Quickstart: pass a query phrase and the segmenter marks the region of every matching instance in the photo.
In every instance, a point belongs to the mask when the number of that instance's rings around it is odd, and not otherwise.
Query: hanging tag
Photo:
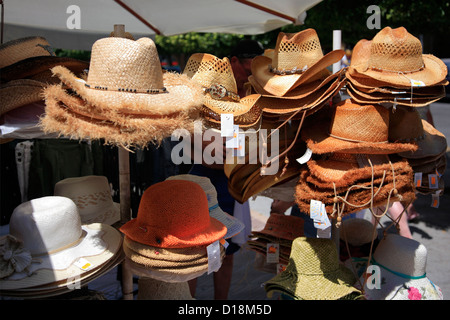
[[[435,173],[436,171],[436,175],[440,178],[442,177],[442,173],[441,175],[437,169],[436,167]]]
[[[229,245],[229,243],[223,238],[219,240],[221,245],[222,245],[226,250]]]
[[[82,270],[86,271],[92,268],[93,265],[90,262],[84,258],[79,258],[78,260],[74,262],[75,267],[76,266]]]
[[[277,270],[276,272],[277,274],[282,272],[286,270],[287,265],[286,264],[278,263],[277,266]]]
[[[307,148],[306,152],[301,157],[295,160],[301,164],[303,164],[309,161],[312,155],[312,150],[308,148]]]
[[[416,172],[414,175],[414,183],[415,187],[421,187],[422,185],[422,172]]]
[[[206,247],[207,251],[208,261],[208,274],[215,272],[221,267],[220,250],[220,245],[218,240],[217,240]]]
[[[269,263],[279,263],[279,244],[277,243],[268,243],[266,249],[266,262]]]
[[[321,201],[313,200],[313,198],[310,202],[310,215],[311,219],[321,221],[322,203]]]
[[[238,148],[239,146],[239,126],[237,125],[233,125],[233,135],[229,137],[226,137],[226,148]]]
[[[438,183],[438,178],[436,174],[430,174],[428,175],[429,185],[429,189],[437,189],[439,188]]]
[[[411,86],[416,87],[421,87],[425,86],[425,83],[423,81],[411,79],[410,78]]]
[[[431,207],[436,208],[438,208],[440,203],[440,194],[441,190],[439,190],[432,194],[432,200]]]
[[[317,238],[327,238],[327,239],[331,238],[331,226],[328,227],[324,229],[322,229],[318,228],[317,233]]]
[[[233,137],[234,127],[234,118],[233,114],[221,114],[221,136],[224,137]]]
[[[238,139],[238,147],[233,149],[233,152],[234,156],[241,157],[245,157],[245,134],[238,134],[237,141]]]

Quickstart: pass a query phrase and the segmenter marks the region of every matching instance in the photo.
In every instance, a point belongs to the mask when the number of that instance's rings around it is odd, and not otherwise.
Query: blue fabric
[[[291,215],[300,217],[304,219],[304,233],[305,237],[312,238],[316,238],[317,236],[317,230],[314,226],[314,221],[310,217],[310,216],[300,211],[298,205],[294,204],[292,207],[291,211]]]

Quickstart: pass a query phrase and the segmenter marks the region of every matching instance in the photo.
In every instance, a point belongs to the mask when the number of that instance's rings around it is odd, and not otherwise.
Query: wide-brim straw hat
[[[289,262],[286,269],[265,283],[265,289],[270,297],[274,291],[285,292],[296,299],[309,300],[336,300],[355,293],[358,294],[361,292],[352,285],[357,281],[351,270],[339,263],[336,246],[331,239],[321,238],[312,238],[298,237],[293,242]]]
[[[334,106],[331,123],[323,123],[307,126],[301,131],[302,139],[306,141],[308,148],[317,154],[334,153],[388,154],[409,151],[414,151],[418,148],[416,144],[410,143],[389,142],[388,138],[389,130],[389,110],[383,106],[377,105],[360,105],[348,99]]]
[[[265,56],[257,56],[252,60],[251,69],[254,80],[266,91],[275,96],[283,96],[291,90],[300,85],[308,82],[327,77],[330,73],[327,67],[337,62],[344,56],[344,50],[335,50],[323,56],[323,54],[318,36],[314,29],[307,29],[296,33],[279,33],[272,58]]]
[[[102,266],[119,254],[122,244],[122,237],[119,231],[108,225],[99,223],[82,225],[77,207],[70,198],[55,196],[47,196],[25,202],[16,207],[12,214],[9,227],[10,232],[8,236],[12,237],[16,240],[3,243],[2,250],[11,250],[11,258],[2,260],[2,271],[9,270],[0,281],[0,289],[13,290],[63,282],[67,283],[76,281],[76,277],[83,277],[89,271],[93,270],[100,271]]]
[[[371,41],[370,50],[370,55],[368,55],[366,64],[362,63],[354,66],[357,72],[365,76],[379,81],[411,87],[411,80],[419,81],[423,82],[425,86],[435,85],[444,80],[447,74],[447,68],[442,60],[430,54],[422,54],[422,45],[419,39],[410,34],[404,27],[395,28],[385,27],[377,33]]]
[[[184,248],[194,246],[208,245],[223,238],[226,233],[226,226],[215,218],[210,217],[207,196],[203,189],[196,182],[181,180],[166,180],[152,185],[143,192],[136,217],[120,227],[120,231],[134,241],[153,246],[165,248]]]
[[[380,279],[385,279],[379,288],[375,287],[370,288],[364,281],[364,274],[361,278],[362,283],[364,283],[364,295],[369,300],[443,300],[442,290],[427,277],[426,270],[428,250],[423,244],[413,239],[406,238],[396,234],[387,234],[379,243],[373,254],[373,258],[370,264],[379,267]]]
[[[0,116],[10,111],[28,104],[36,102],[43,100],[42,92],[46,84],[42,82],[34,80],[28,79],[20,79],[18,80],[14,80],[4,84],[0,85],[0,98],[1,102],[0,109]]]
[[[93,44],[88,75],[86,80],[79,78],[67,69],[61,66],[52,68],[53,73],[66,85],[87,102],[103,110],[111,110],[127,114],[156,115],[165,115],[177,112],[188,111],[202,105],[202,95],[201,88],[185,75],[169,72],[163,72],[155,43],[149,38],[141,38],[136,41],[124,38],[109,37],[100,39]]]
[[[198,112],[193,109],[191,113],[185,112],[177,112],[161,116],[128,114],[112,110],[103,110],[94,105],[86,103],[81,97],[69,94],[60,85],[53,85],[44,89],[43,93],[45,98],[46,107],[45,114],[41,117],[39,125],[45,133],[53,133],[73,139],[84,140],[82,139],[102,140],[107,144],[130,147],[135,146],[144,147],[151,143],[159,143],[164,139],[176,133],[177,129],[193,132],[195,122],[198,118]]]

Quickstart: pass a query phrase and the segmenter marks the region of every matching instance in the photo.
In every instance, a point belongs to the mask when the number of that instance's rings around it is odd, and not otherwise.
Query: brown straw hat
[[[444,63],[438,58],[429,54],[422,54],[422,46],[420,40],[413,36],[403,27],[393,29],[389,27],[385,27],[377,33],[371,42],[370,56],[368,58],[367,64],[359,64],[354,67],[360,74],[380,81],[407,86],[411,86],[411,80],[421,81],[427,86],[434,85],[444,80],[447,73],[447,69]]]
[[[296,238],[304,235],[304,219],[296,216],[280,214],[271,214],[268,219],[263,229],[258,231],[253,231],[251,234],[252,237],[267,236],[273,239],[283,239],[292,241]]]
[[[288,92],[301,84],[323,78],[327,77],[331,73],[326,68],[341,59],[344,54],[344,50],[335,50],[329,53],[324,56],[322,50],[318,36],[314,29],[308,29],[295,33],[279,33],[272,58],[265,56],[258,56],[253,59],[251,67],[253,77],[264,90],[275,96],[283,96]]]
[[[42,94],[45,84],[41,82],[29,79],[20,79],[18,80],[13,80],[7,83],[0,85],[0,99],[1,103],[0,108],[0,116],[10,111],[28,104],[40,101],[43,99]]]
[[[93,45],[92,49],[89,72],[86,81],[77,77],[65,67],[59,66],[52,69],[53,73],[61,79],[63,83],[76,92],[82,99],[102,110],[111,110],[127,114],[146,115],[157,115],[161,116],[171,114],[175,112],[187,112],[201,105],[201,88],[184,75],[169,72],[163,73],[155,43],[149,38],[141,38],[136,41],[124,38],[109,37],[97,40]]]
[[[389,110],[381,105],[361,105],[353,102],[349,99],[337,104],[334,108],[333,117],[330,123],[323,123],[311,125],[304,128],[301,133],[303,139],[314,153],[320,154],[336,152],[345,153],[386,154],[397,153],[407,151],[413,151],[417,150],[417,145],[410,143],[390,143],[388,139],[389,121]]]

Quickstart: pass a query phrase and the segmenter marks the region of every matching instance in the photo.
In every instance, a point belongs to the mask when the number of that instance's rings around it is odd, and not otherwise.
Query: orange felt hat
[[[139,206],[137,217],[124,224],[120,229],[128,238],[139,243],[162,248],[183,248],[208,245],[224,237],[227,230],[226,226],[210,216],[207,197],[201,186],[194,182],[183,180],[167,180],[155,184],[146,189],[142,196]]]

